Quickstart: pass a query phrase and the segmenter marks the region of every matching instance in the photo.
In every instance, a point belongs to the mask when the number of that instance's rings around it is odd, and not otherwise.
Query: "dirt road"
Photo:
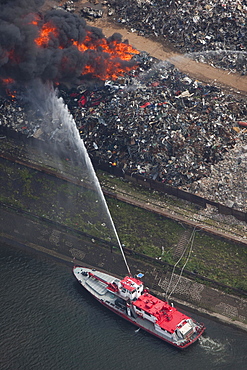
[[[143,37],[131,32],[127,29],[114,24],[106,19],[100,19],[93,22],[87,22],[90,24],[98,27],[102,29],[106,37],[111,36],[114,32],[118,32],[123,36],[123,40],[127,39],[132,46],[141,51],[146,51],[152,56],[160,60],[168,61],[175,65],[176,68],[194,78],[207,83],[212,83],[218,85],[222,85],[228,89],[230,88],[245,94],[247,93],[247,76],[242,76],[237,73],[233,73],[213,67],[207,64],[196,62],[183,55],[173,51],[161,43],[148,38]]]
[[[146,38],[128,30],[120,25],[114,24],[109,16],[106,15],[102,18],[98,18],[91,22],[87,21],[87,24],[96,27],[101,28],[105,36],[108,37],[117,32],[121,34],[124,40],[127,39],[132,46],[141,51],[145,51],[157,59],[164,61],[168,61],[175,65],[176,68],[190,76],[202,82],[213,84],[218,86],[220,85],[228,90],[231,89],[246,96],[247,90],[247,76],[242,76],[237,73],[233,73],[213,67],[210,65],[194,61],[184,55],[177,52],[163,42],[155,41],[150,38]],[[58,5],[55,0],[46,0],[46,1],[42,9],[45,11]],[[75,9],[75,13],[79,13],[81,8],[86,1],[84,0],[79,0],[74,3]],[[62,6],[67,0],[61,0],[58,6]]]

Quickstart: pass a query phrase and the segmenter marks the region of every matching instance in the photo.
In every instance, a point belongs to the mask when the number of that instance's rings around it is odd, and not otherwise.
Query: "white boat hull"
[[[163,330],[156,324],[139,315],[137,315],[130,301],[122,299],[119,293],[109,290],[109,284],[118,284],[122,281],[107,273],[84,267],[74,267],[73,272],[76,278],[83,287],[90,293],[103,305],[120,316],[142,329],[159,338],[179,348],[186,348],[197,340],[205,330],[205,328],[203,324],[196,323],[193,319],[189,319],[196,329],[190,339],[186,338],[179,338],[173,334]]]

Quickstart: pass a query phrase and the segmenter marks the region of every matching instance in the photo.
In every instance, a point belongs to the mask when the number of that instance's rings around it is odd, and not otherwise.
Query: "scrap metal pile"
[[[202,83],[180,72],[171,63],[158,61],[144,52],[133,56],[134,65],[139,67],[129,70],[115,80],[100,81],[92,77],[86,86],[84,79],[79,79],[80,86],[70,89],[63,79],[59,83],[59,93],[63,97],[73,116],[81,136],[91,157],[99,159],[113,166],[177,187],[181,188],[241,210],[247,210],[246,166],[247,162],[247,111],[246,100],[239,95],[228,93],[216,86]],[[137,29],[140,34],[161,36],[168,35],[173,44],[189,51],[206,50],[210,47],[217,48],[234,49],[236,55],[243,53],[247,46],[246,39],[242,37],[246,27],[244,15],[246,11],[246,0],[239,1],[222,0],[188,1],[171,0],[167,1],[145,0],[109,0],[103,4],[108,5],[109,13],[115,9],[115,19]],[[53,140],[55,132],[49,136],[42,126],[44,119],[40,108],[41,98],[33,113],[26,114],[27,102],[19,91],[14,93],[9,90],[9,99],[0,99],[0,125],[8,126],[29,136],[45,140]],[[73,12],[74,1],[70,1],[66,4],[68,12]],[[246,60],[242,60],[241,69],[244,74],[246,70]],[[32,88],[39,90],[38,82],[34,79]],[[229,58],[221,58],[223,63],[229,67]],[[62,13],[63,19],[67,20],[67,14]],[[214,24],[217,17],[217,31]],[[40,47],[41,53],[47,49]]]
[[[139,63],[140,67],[115,81],[106,81],[101,87],[86,89],[81,86],[71,90],[61,87],[60,92],[74,117],[80,133],[91,157],[98,158],[112,166],[117,166],[135,173],[184,189],[242,210],[246,209],[247,190],[245,181],[247,156],[246,152],[247,138],[247,111],[246,102],[238,96],[225,93],[217,87],[203,84],[178,71],[172,64],[156,61],[144,52],[135,56]],[[5,100],[1,104],[0,124],[8,125],[30,136],[42,138],[42,117],[27,118],[19,103]]]
[[[237,71],[243,74],[247,74],[247,16],[247,0],[209,0],[199,1],[191,0],[187,1],[181,0],[170,0],[166,1],[154,0],[108,0],[108,14],[111,15],[113,20],[126,26],[133,32],[146,36],[153,36],[165,38],[175,47],[184,53],[189,53],[191,57],[202,62],[211,63],[215,66],[233,71]]]
[[[205,85],[188,77],[176,69],[170,63],[156,62],[150,69],[150,63],[154,60],[143,53],[138,58],[143,72],[137,76],[131,77],[113,82],[107,81],[103,89],[92,91],[82,91],[78,90],[64,96],[76,121],[81,135],[91,156],[100,158],[111,166],[116,166],[171,185],[179,187],[210,199],[215,200],[242,210],[247,208],[247,187],[245,182],[247,158],[246,152],[247,132],[245,125],[247,121],[247,110],[246,101],[238,97],[225,93],[219,88],[209,85]]]

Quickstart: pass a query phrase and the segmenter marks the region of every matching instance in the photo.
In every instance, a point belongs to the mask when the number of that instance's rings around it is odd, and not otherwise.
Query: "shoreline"
[[[126,269],[123,262],[122,256],[115,250],[111,251],[109,246],[103,245],[100,240],[93,241],[93,236],[73,232],[73,230],[51,221],[43,217],[39,218],[33,217],[31,213],[18,213],[18,209],[7,209],[2,206],[0,236],[4,240],[17,245],[25,245],[29,248],[62,260],[71,265],[75,263],[93,266],[116,274],[116,265],[117,267],[117,274],[122,275],[126,274]],[[240,297],[227,294],[222,291],[212,288],[183,276],[180,282],[179,287],[174,296],[174,300],[185,306],[191,308],[232,325],[247,330],[247,301],[244,297]],[[140,270],[145,272],[146,282],[150,289],[160,295],[166,290],[167,284],[170,278],[170,272],[162,265],[145,260],[132,256],[128,253],[127,257],[131,262],[132,267],[134,271]],[[119,201],[132,202],[137,206],[141,207],[145,200],[133,198],[133,194],[122,194],[118,186],[113,188],[107,189],[109,194],[112,194],[118,197]],[[168,218],[171,211],[155,206],[149,198],[144,204],[145,209],[152,207],[154,212],[165,212]],[[20,164],[24,158],[20,158],[19,166],[25,163]],[[173,214],[171,218],[176,218],[176,214]],[[102,188],[106,187],[105,180]],[[34,164],[31,164],[32,169]]]
[[[15,248],[26,249],[35,254],[37,253],[64,263],[73,267],[73,265],[84,265],[107,271],[116,275],[122,276],[126,275],[126,268],[123,262],[121,254],[104,247],[90,240],[68,232],[60,230],[53,225],[38,221],[31,220],[25,216],[4,210],[1,213],[1,219],[2,229],[0,233],[0,241]],[[174,294],[172,301],[183,308],[187,308],[241,330],[247,331],[246,299],[224,293],[214,288],[209,287],[183,277],[180,283],[182,289]],[[164,298],[164,289],[167,280],[167,276],[162,268],[143,261],[137,260],[128,255],[128,263],[133,270],[145,271],[145,284],[149,286],[151,291],[162,298]],[[233,313],[231,317],[226,315]],[[118,268],[116,274],[116,265]]]
[[[1,216],[0,240],[18,248],[27,248],[37,253],[41,253],[69,264],[75,263],[88,265],[92,263],[94,267],[112,271],[118,267],[118,273],[123,274],[124,266],[121,255],[115,251],[111,251],[99,242],[92,239],[76,235],[55,225],[49,225],[46,221],[34,220],[28,215],[23,216],[16,211],[3,210]],[[135,47],[135,41],[140,50],[150,50],[149,54],[156,57],[161,60],[169,60],[178,68],[192,76],[214,84],[220,84],[224,88],[239,94],[247,92],[247,76],[241,76],[193,61],[173,51],[166,51],[163,44],[137,35],[110,22],[101,19],[92,23],[93,26],[101,27],[103,32],[111,34],[117,30],[127,37]],[[178,303],[221,321],[235,327],[247,331],[246,299],[227,294],[182,276],[180,285],[175,299]],[[164,295],[166,284],[169,278],[168,272],[156,265],[139,260],[131,256],[127,256],[133,268],[145,271],[151,290],[156,291],[158,295]],[[222,313],[228,313],[229,317],[222,315]],[[115,196],[119,196],[117,190]],[[196,307],[197,302],[200,309]]]
[[[5,235],[4,237],[0,235],[0,241],[4,244],[10,246],[14,248],[23,249],[32,252],[51,258],[57,262],[63,263],[71,267],[77,265],[81,266],[85,265],[87,267],[94,268],[98,266],[96,266],[85,263],[77,259],[72,259],[67,256],[54,251],[48,249],[33,243],[29,245],[24,244],[20,243],[13,239],[8,239]],[[225,316],[215,312],[211,312],[201,307],[196,306],[187,301],[181,300],[175,297],[174,300],[177,306],[183,309],[188,309],[193,312],[201,314],[212,319],[223,323],[231,327],[236,328],[242,331],[247,332],[247,325],[239,321],[231,319]],[[165,298],[161,293],[152,289],[152,292],[163,299]]]

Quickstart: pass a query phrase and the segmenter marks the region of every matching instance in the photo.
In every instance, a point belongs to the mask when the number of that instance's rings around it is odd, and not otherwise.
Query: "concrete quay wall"
[[[0,223],[0,239],[3,243],[20,248],[27,248],[37,253],[43,253],[65,262],[72,266],[75,264],[90,266],[107,271],[119,276],[124,276],[126,273],[126,268],[120,253],[109,248],[103,247],[94,240],[87,237],[70,231],[65,227],[47,222],[33,219],[25,215],[14,212],[5,208],[1,208]],[[213,317],[247,331],[247,300],[242,298],[227,294],[184,277],[181,277],[171,299],[176,304],[183,306],[190,307],[191,309]],[[155,293],[163,298],[170,280],[170,272],[164,271],[163,266],[154,266],[150,263],[134,259],[132,256],[127,256],[128,263],[133,274],[140,272],[144,273],[144,283]],[[171,289],[177,283],[178,276],[175,276]]]

